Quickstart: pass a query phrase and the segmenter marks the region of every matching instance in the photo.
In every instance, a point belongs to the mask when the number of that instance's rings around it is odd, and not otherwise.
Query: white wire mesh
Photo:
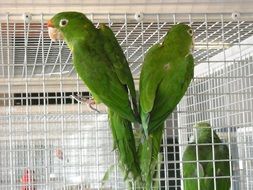
[[[14,14],[2,14],[0,26],[0,107],[0,189],[21,189],[23,185],[20,181],[26,168],[34,170],[35,181],[33,185],[37,189],[101,189],[101,181],[104,173],[109,167],[117,162],[116,156],[112,150],[112,143],[105,108],[100,105],[101,114],[97,114],[87,110],[85,105],[80,105],[68,96],[78,93],[88,96],[87,89],[78,78],[71,64],[71,55],[64,42],[52,43],[47,35],[46,21],[53,15],[33,14],[31,23],[26,23],[21,20],[22,15]],[[94,23],[105,22],[109,24],[116,35],[127,57],[137,85],[141,67],[145,53],[152,44],[160,42],[171,25],[177,22],[191,23],[195,33],[195,77],[186,95],[182,100],[178,107],[168,120],[161,150],[163,159],[159,178],[161,189],[177,190],[182,188],[182,180],[181,171],[182,155],[193,133],[192,126],[199,121],[209,121],[220,137],[229,148],[231,157],[230,161],[231,169],[232,189],[253,189],[253,152],[252,148],[253,100],[253,14],[241,14],[241,20],[235,21],[230,18],[230,14],[176,14],[145,14],[143,22],[136,22],[131,14],[88,14]],[[119,171],[116,166],[105,188],[111,189],[126,189]],[[56,151],[62,152],[63,158],[57,157]]]

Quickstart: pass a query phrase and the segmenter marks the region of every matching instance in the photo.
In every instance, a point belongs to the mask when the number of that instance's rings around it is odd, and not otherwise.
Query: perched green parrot
[[[111,130],[113,135],[115,148],[118,148],[119,159],[127,175],[130,173],[133,178],[138,177],[140,171],[138,163],[134,137],[131,122],[140,122],[137,106],[136,93],[133,78],[126,58],[111,29],[102,23],[98,29],[84,14],[77,12],[62,12],[57,14],[48,21],[49,36],[53,41],[63,39],[65,40],[72,53],[74,66],[79,76],[89,88],[96,103],[102,102],[109,107],[109,117]],[[129,99],[129,93],[131,98]]]
[[[194,65],[194,60],[191,51],[193,47],[193,30],[187,25],[181,23],[173,26],[166,35],[162,44],[157,44],[150,48],[145,57],[140,77],[140,85],[139,89],[140,93],[140,111],[143,130],[146,137],[140,145],[138,149],[138,153],[143,177],[146,182],[146,189],[151,189],[151,181],[154,174],[154,169],[157,164],[157,160],[164,127],[164,122],[174,109],[185,93],[193,77]]]
[[[218,143],[222,143],[217,134],[211,128],[209,123],[199,123],[195,126],[197,138],[195,135],[193,142],[190,143],[186,148],[183,155],[183,173],[184,181],[183,179],[184,190],[214,190],[216,180],[216,190],[230,190],[230,176],[229,151],[227,146],[223,144]],[[199,177],[199,187],[197,177]],[[215,169],[215,175],[213,174]],[[190,177],[192,179],[186,179]],[[211,140],[213,136],[213,141]],[[212,142],[214,143],[212,147]],[[214,157],[212,156],[214,152]]]
[[[191,51],[193,47],[193,30],[187,25],[181,23],[176,25],[175,25],[168,31],[162,44],[156,44],[146,54],[140,76],[140,108],[142,124],[146,137],[153,131],[159,128],[174,109],[185,93],[193,77],[194,65],[194,60]]]

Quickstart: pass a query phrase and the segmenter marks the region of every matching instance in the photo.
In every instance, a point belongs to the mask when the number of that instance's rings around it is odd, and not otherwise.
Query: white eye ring
[[[193,34],[193,30],[191,29],[190,28],[187,32],[192,36]]]
[[[66,19],[61,19],[59,25],[60,27],[64,27],[68,24],[68,20]]]

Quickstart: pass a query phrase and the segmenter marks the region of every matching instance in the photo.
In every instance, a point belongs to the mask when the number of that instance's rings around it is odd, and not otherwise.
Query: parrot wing
[[[190,178],[196,178],[197,176],[197,171],[196,154],[196,149],[195,145],[191,144],[186,147],[186,148],[183,155],[183,175],[184,181],[183,179],[184,189],[187,190],[196,190],[196,187],[198,187],[198,184],[197,179],[187,179]],[[193,161],[191,162],[186,162],[188,161]]]
[[[163,76],[160,71],[160,67],[164,63],[159,60],[155,60],[157,55],[158,58],[160,53],[161,55],[161,46],[160,44],[156,44],[149,50],[145,57],[145,58],[140,78],[140,112],[142,123],[142,127],[147,138],[148,134],[149,122],[150,117],[150,113],[153,108],[156,96],[156,93]]]
[[[208,190],[212,190],[214,187],[214,180],[216,180],[216,189],[219,190],[229,190],[230,188],[230,173],[229,158],[228,149],[226,145],[214,145],[214,150],[215,154],[214,161],[207,162],[206,166],[205,167],[205,176],[208,177],[212,177],[214,178],[206,179],[205,182],[205,186]],[[210,153],[207,159],[208,160],[213,160],[212,153],[212,148],[209,144]],[[215,165],[215,175],[213,175],[214,163]],[[226,160],[224,161],[218,161],[220,160]],[[223,178],[218,178],[221,177]]]
[[[186,58],[187,65],[187,69],[184,82],[183,83],[183,91],[186,92],[186,90],[187,90],[190,83],[194,76],[194,59],[192,55],[193,54],[189,54]]]
[[[216,189],[219,190],[229,190],[231,185],[230,176],[231,176],[230,171],[229,154],[229,150],[227,146],[228,145],[222,144],[218,145],[214,145],[215,153],[215,160],[217,160],[215,163],[216,177],[217,175],[216,182]],[[225,178],[220,178],[218,177],[222,176]],[[220,160],[225,160],[223,161],[218,161]],[[221,140],[220,143],[222,143]]]
[[[201,162],[197,162],[196,153],[196,144],[194,143],[190,143],[186,148],[183,155],[183,175],[184,179],[183,182],[184,186],[184,190],[194,190],[198,189],[198,182],[197,177],[204,177],[205,175],[205,171],[204,167],[205,167]],[[205,180],[201,179],[199,181],[201,189],[205,189]],[[199,158],[199,161],[203,159]]]
[[[196,177],[198,176],[197,167],[199,167],[199,177],[204,177],[204,169],[201,163],[198,163],[199,166],[197,166],[196,157],[196,147],[195,143],[193,144],[189,144],[185,150],[184,154],[183,155],[183,161],[186,163],[183,163],[183,176],[186,177]]]
[[[167,61],[169,62],[176,61],[180,61],[183,63],[178,65],[183,67],[178,68],[170,67],[167,63],[160,72],[164,77],[162,81],[159,85],[159,90],[156,91],[156,96],[152,111],[151,111],[150,115],[149,128],[149,132],[151,132],[158,128],[166,119],[172,112],[185,93],[193,77],[194,63],[193,56],[190,54],[184,59],[173,60],[172,58]],[[178,71],[182,71],[176,75],[173,73]],[[166,66],[169,67],[171,68],[166,68]],[[187,68],[182,68],[185,67]]]
[[[124,85],[122,84],[113,70],[114,70],[107,56],[101,49],[97,48],[94,44],[83,43],[79,42],[75,47],[73,51],[73,60],[75,68],[77,71],[79,76],[85,83],[94,96],[114,111],[116,112],[124,118],[130,121],[136,121],[136,117],[133,112],[130,104],[127,91]],[[89,64],[86,63],[89,62]]]
[[[104,44],[104,49],[109,59],[112,64],[115,71],[119,79],[122,84],[127,86],[130,92],[132,100],[132,102],[135,114],[138,115],[137,105],[136,94],[133,78],[127,61],[123,51],[116,38],[113,32],[109,27],[104,24],[101,24],[100,27],[99,31],[103,38]]]
[[[141,108],[143,113],[148,113],[152,110],[154,103],[156,95],[156,91],[162,79],[162,76],[159,71],[159,67],[158,64],[161,65],[159,60],[154,60],[156,57],[153,55],[159,56],[161,48],[161,44],[156,44],[149,50],[145,57],[142,70],[146,71],[145,72],[141,72],[140,81],[140,102]]]
[[[166,119],[173,110],[180,100],[185,93],[193,77],[194,63],[193,57],[190,53],[186,58],[178,59],[164,55],[169,52],[163,51],[162,50],[163,47],[158,44],[150,49],[145,59],[143,67],[143,71],[140,78],[140,98],[141,114],[142,122],[144,130],[148,129],[148,133],[150,133],[159,127]],[[173,66],[172,62],[181,62],[177,68]],[[173,74],[177,72],[177,75]]]

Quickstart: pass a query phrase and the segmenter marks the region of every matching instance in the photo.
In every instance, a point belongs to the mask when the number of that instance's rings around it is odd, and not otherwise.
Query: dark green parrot
[[[100,28],[96,28],[92,22],[83,14],[78,12],[62,12],[57,14],[51,19],[48,22],[49,35],[52,40],[57,40],[64,39],[71,51],[73,56],[73,64],[79,76],[89,88],[96,103],[102,102],[109,107],[109,118],[115,146],[118,150],[120,163],[125,170],[127,177],[130,172],[131,176],[135,178],[139,176],[139,169],[134,137],[131,122],[140,122],[138,114],[135,88],[133,78],[128,63],[122,50],[110,28],[104,25],[100,25]],[[131,98],[129,99],[129,93]]]
[[[140,76],[140,111],[143,129],[145,137],[138,150],[139,159],[143,177],[146,182],[146,190],[151,188],[151,182],[157,162],[158,154],[160,149],[160,145],[164,128],[164,122],[167,118],[170,115],[185,93],[193,77],[194,65],[194,61],[191,52],[193,45],[193,30],[187,25],[181,23],[173,26],[167,33],[162,44],[155,44],[146,54]]]
[[[194,136],[194,140],[186,148],[183,155],[183,173],[184,181],[183,179],[184,190],[215,190],[214,185],[216,180],[216,190],[230,190],[230,173],[229,154],[229,150],[227,146],[223,144],[216,133],[216,132],[212,130],[209,123],[198,123],[195,127],[196,132]],[[198,185],[198,181],[197,177],[199,177],[199,187]],[[186,179],[190,177],[192,179]],[[213,142],[212,140],[212,135],[213,136]],[[215,171],[215,177],[214,174],[214,169]],[[214,157],[212,156],[214,152]],[[212,145],[212,141],[214,144]]]

